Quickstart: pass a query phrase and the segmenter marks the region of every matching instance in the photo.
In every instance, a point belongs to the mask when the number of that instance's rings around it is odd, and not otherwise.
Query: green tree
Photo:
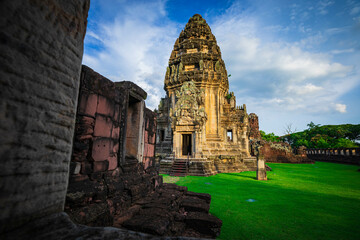
[[[281,140],[279,136],[277,136],[273,133],[266,134],[264,131],[260,130],[260,134],[262,139],[267,141],[276,142],[280,142]]]
[[[354,142],[348,139],[343,138],[339,138],[336,143],[333,147],[336,148],[354,148],[358,147]]]

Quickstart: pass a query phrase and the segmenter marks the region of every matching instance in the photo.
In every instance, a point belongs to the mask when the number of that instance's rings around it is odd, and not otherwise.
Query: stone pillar
[[[256,175],[257,180],[267,180],[267,176],[265,164],[265,159],[262,157],[261,159],[258,155],[257,160],[257,177]]]
[[[260,142],[256,142],[255,145],[255,150],[254,152],[256,156],[257,160],[257,170],[256,179],[259,180],[267,180],[267,177],[265,163],[264,155],[261,148],[263,148],[260,146]]]
[[[181,137],[182,137],[180,133],[174,132],[173,141],[174,156],[177,158],[179,158],[181,155],[182,147],[181,149],[182,144],[181,141],[182,141]]]
[[[10,1],[0,1],[0,24],[1,28],[0,55],[1,59],[0,70],[0,153],[1,164],[0,173],[0,234],[17,228],[38,218],[63,211],[68,181],[70,159],[72,148],[82,56],[83,52],[83,40],[85,35],[89,0],[64,1],[60,0],[12,0]]]

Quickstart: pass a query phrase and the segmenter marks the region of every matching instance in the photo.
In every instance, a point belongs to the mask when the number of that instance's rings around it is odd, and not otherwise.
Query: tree
[[[279,136],[277,136],[273,133],[266,134],[264,131],[260,130],[260,134],[262,139],[267,141],[276,142],[280,142],[281,140]]]
[[[291,135],[291,134],[296,132],[297,130],[297,128],[295,128],[293,129],[292,123],[288,123],[290,124],[286,124],[284,132],[285,135]]]

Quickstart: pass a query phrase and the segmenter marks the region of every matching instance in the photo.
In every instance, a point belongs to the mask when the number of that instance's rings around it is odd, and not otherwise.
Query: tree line
[[[308,148],[349,148],[360,147],[360,124],[355,125],[351,124],[335,125],[326,125],[320,126],[320,124],[315,124],[311,122],[307,125],[309,129],[299,132],[293,132],[289,131],[283,136],[277,136],[273,133],[266,134],[264,131],[260,131],[261,136],[264,140],[268,141],[277,142],[285,142],[290,143],[291,147],[296,148],[300,146],[304,146]]]

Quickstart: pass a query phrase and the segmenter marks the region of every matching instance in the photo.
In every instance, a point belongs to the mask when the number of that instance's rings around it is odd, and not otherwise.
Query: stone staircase
[[[244,163],[248,170],[249,171],[256,171],[257,169],[257,160],[255,156],[250,156],[252,157],[247,157],[243,159]]]
[[[195,176],[209,176],[214,175],[217,173],[211,168],[214,168],[212,163],[209,161],[192,161],[191,160],[190,165],[188,172],[188,175]]]
[[[187,159],[175,159],[175,161],[173,161],[172,168],[170,174],[170,176],[179,176],[183,177],[187,175],[188,169],[188,163]]]

